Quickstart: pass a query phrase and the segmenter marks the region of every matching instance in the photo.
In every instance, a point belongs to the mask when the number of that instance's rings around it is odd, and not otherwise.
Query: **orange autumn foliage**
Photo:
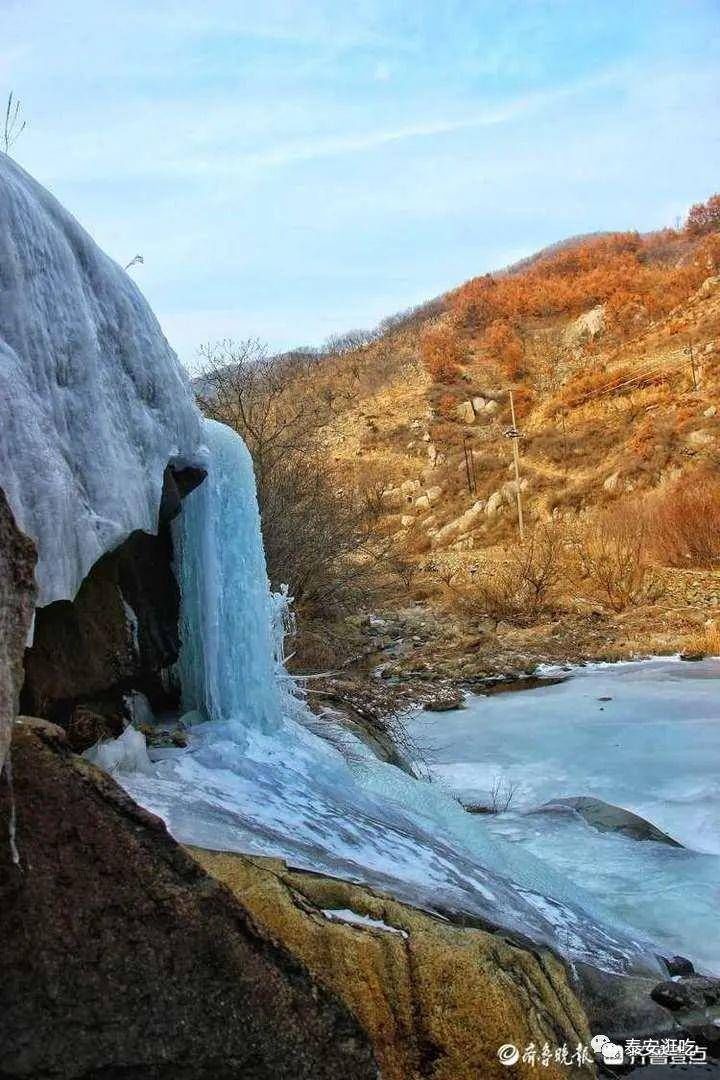
[[[420,342],[420,350],[423,363],[434,382],[445,383],[453,383],[460,373],[461,352],[457,338],[451,327],[443,326],[433,326],[425,331]]]
[[[715,194],[704,203],[699,203],[692,206],[686,220],[686,230],[692,235],[701,235],[716,230],[720,230],[720,194]]]
[[[488,275],[470,280],[450,295],[450,308],[457,325],[472,333],[489,332],[495,323],[508,324],[517,319],[579,314],[598,304],[604,304],[607,328],[620,338],[645,321],[663,316],[685,300],[707,276],[720,270],[720,235],[711,234],[689,248],[688,234],[665,230],[644,237],[637,233],[618,233],[577,241],[547,253],[515,271],[497,276]]]
[[[509,324],[501,320],[495,320],[486,329],[482,339],[482,345],[486,357],[497,364],[506,376],[514,382],[522,373],[523,348],[521,339]]]

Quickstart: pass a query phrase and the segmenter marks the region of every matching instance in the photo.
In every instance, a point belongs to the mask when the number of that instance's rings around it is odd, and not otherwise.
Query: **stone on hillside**
[[[415,499],[414,505],[417,509],[422,510],[429,510],[431,505],[427,494],[424,494]]]
[[[36,590],[34,576],[36,553],[34,543],[18,529],[4,493],[0,487],[0,773],[3,766],[10,739],[11,727],[17,711],[19,693],[24,679],[23,656],[33,618]]]
[[[690,433],[687,438],[688,443],[695,446],[705,446],[714,443],[715,437],[713,433],[703,429],[699,429]]]
[[[720,276],[711,276],[704,281],[698,290],[697,296],[702,299],[708,298],[714,294],[720,287]]]
[[[516,504],[518,485],[514,479],[504,483],[501,489],[501,493],[506,503],[510,506],[514,506]],[[520,491],[524,493],[529,489],[529,482],[527,478],[522,478],[519,485]]]
[[[397,487],[384,490],[381,494],[381,500],[384,507],[388,509],[396,509],[403,505],[404,499],[403,494]]]
[[[706,409],[703,414],[704,417],[709,419],[715,417],[717,410],[716,406],[712,405]]]
[[[486,416],[491,416],[497,414],[500,410],[501,407],[499,402],[495,400],[487,400],[484,407],[483,411]]]
[[[415,479],[409,479],[401,483],[399,490],[405,496],[410,496],[420,490],[421,484],[419,480]]]
[[[485,500],[478,500],[466,511],[462,515],[448,523],[436,532],[433,541],[433,546],[439,546],[467,532],[481,517],[485,508]]]
[[[494,491],[489,497],[485,506],[485,514],[489,517],[494,516],[501,508],[504,502],[504,496],[502,491]]]
[[[620,478],[619,473],[615,472],[606,478],[603,484],[603,489],[609,493],[615,493],[620,488]]]
[[[474,410],[476,414],[482,412],[485,408],[487,403],[486,399],[480,396],[472,397],[472,405]]]
[[[461,423],[472,424],[476,420],[475,412],[472,401],[467,400],[461,403],[456,407],[455,411],[457,418]]]
[[[401,525],[403,528],[407,528],[413,525],[416,519],[411,515],[403,515],[401,518]]]
[[[600,335],[604,328],[605,314],[603,305],[597,305],[574,320],[566,330],[564,335],[566,343],[570,345],[577,345],[588,340],[592,340]]]
[[[442,487],[436,485],[427,489],[426,494],[431,506],[439,501],[443,493]]]

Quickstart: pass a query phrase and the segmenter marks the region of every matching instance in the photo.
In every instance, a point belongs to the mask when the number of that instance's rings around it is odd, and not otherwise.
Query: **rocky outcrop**
[[[13,757],[20,866],[13,865],[7,843],[0,844],[0,1074],[4,1079],[71,1080],[264,1080],[369,1080],[377,1075],[372,1049],[358,1022],[341,1000],[317,981],[234,897],[171,839],[160,821],[135,805],[110,778],[63,748],[46,724],[41,737],[27,723],[14,729]],[[0,792],[0,831],[6,833],[9,811],[7,790]]]
[[[129,714],[126,699],[133,691],[142,693],[158,711],[176,706],[179,701],[168,670],[177,659],[179,647],[179,591],[172,567],[173,552],[169,523],[180,510],[182,497],[204,479],[202,469],[166,470],[157,536],[136,531],[114,551],[103,557],[91,570],[73,601],[58,601],[37,611],[33,645],[27,652],[25,662],[26,677],[22,695],[22,711],[65,725],[74,733],[73,749],[83,750],[101,735],[119,734]],[[97,720],[88,724],[88,712]]]
[[[10,740],[12,722],[17,710],[18,699],[23,678],[23,654],[32,621],[35,598],[34,574],[36,555],[33,543],[19,531],[1,488],[0,489],[0,771],[2,770]]]
[[[578,1042],[590,1043],[585,1014],[569,985],[564,967],[552,954],[543,950],[528,952],[482,930],[453,926],[358,885],[291,870],[279,861],[194,850],[194,855],[214,877],[228,885],[252,914],[256,922],[303,961],[312,973],[346,1002],[371,1037],[384,1080],[499,1080],[511,1075],[531,1080],[539,1070],[521,1061],[510,1070],[497,1059],[498,1048],[506,1043],[577,1047]],[[547,1078],[590,1076],[594,1072],[551,1064],[541,1072]]]
[[[602,832],[614,832],[639,841],[655,841],[675,847],[684,847],[680,843],[637,814],[594,797],[584,797],[580,796],[555,799],[539,807],[537,812],[576,812],[590,825]]]

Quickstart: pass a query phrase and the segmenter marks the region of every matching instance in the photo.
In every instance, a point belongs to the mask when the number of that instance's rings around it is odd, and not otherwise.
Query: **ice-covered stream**
[[[460,911],[528,938],[552,944],[571,959],[587,961],[608,970],[659,971],[649,939],[613,918],[596,899],[530,853],[493,835],[439,787],[415,780],[394,767],[378,761],[348,735],[341,749],[311,731],[305,706],[293,693],[279,657],[279,606],[268,591],[251,463],[242,441],[224,426],[206,421],[204,434],[208,447],[208,478],[187,500],[175,534],[182,594],[183,649],[180,663],[185,705],[208,719],[196,725],[187,751],[164,751],[151,767],[133,768],[132,754],[120,772],[121,783],[142,803],[160,814],[178,839],[210,848],[284,856],[292,864],[382,886],[398,897],[437,911]]]
[[[720,972],[720,687],[720,659],[688,664],[677,659],[658,660],[574,669],[567,682],[518,693],[469,698],[466,709],[440,715],[427,713],[413,717],[410,726],[440,786],[468,803],[488,804],[494,787],[502,799],[513,790],[509,812],[483,818],[488,833],[538,857],[597,897],[620,918],[644,930],[673,950],[689,956]],[[637,813],[683,844],[684,849],[596,830],[575,813],[527,813],[550,800],[571,796],[593,796]]]

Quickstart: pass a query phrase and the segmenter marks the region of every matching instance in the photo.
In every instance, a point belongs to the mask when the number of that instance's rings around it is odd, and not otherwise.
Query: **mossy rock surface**
[[[588,1046],[590,1037],[585,1013],[568,982],[564,965],[549,951],[530,952],[506,943],[501,937],[480,930],[456,926],[360,886],[314,874],[289,870],[281,861],[191,849],[193,855],[208,872],[230,888],[261,927],[305,964],[312,974],[344,1000],[371,1038],[384,1080],[492,1080],[509,1077],[537,1078],[538,1067],[519,1063],[510,1069],[498,1062],[497,1051],[503,1043],[557,1047],[566,1044],[572,1053],[580,1042]],[[594,1068],[574,1069],[553,1064],[541,1070],[545,1078],[594,1076]],[[324,911],[349,912],[378,921],[397,931],[328,918]]]

